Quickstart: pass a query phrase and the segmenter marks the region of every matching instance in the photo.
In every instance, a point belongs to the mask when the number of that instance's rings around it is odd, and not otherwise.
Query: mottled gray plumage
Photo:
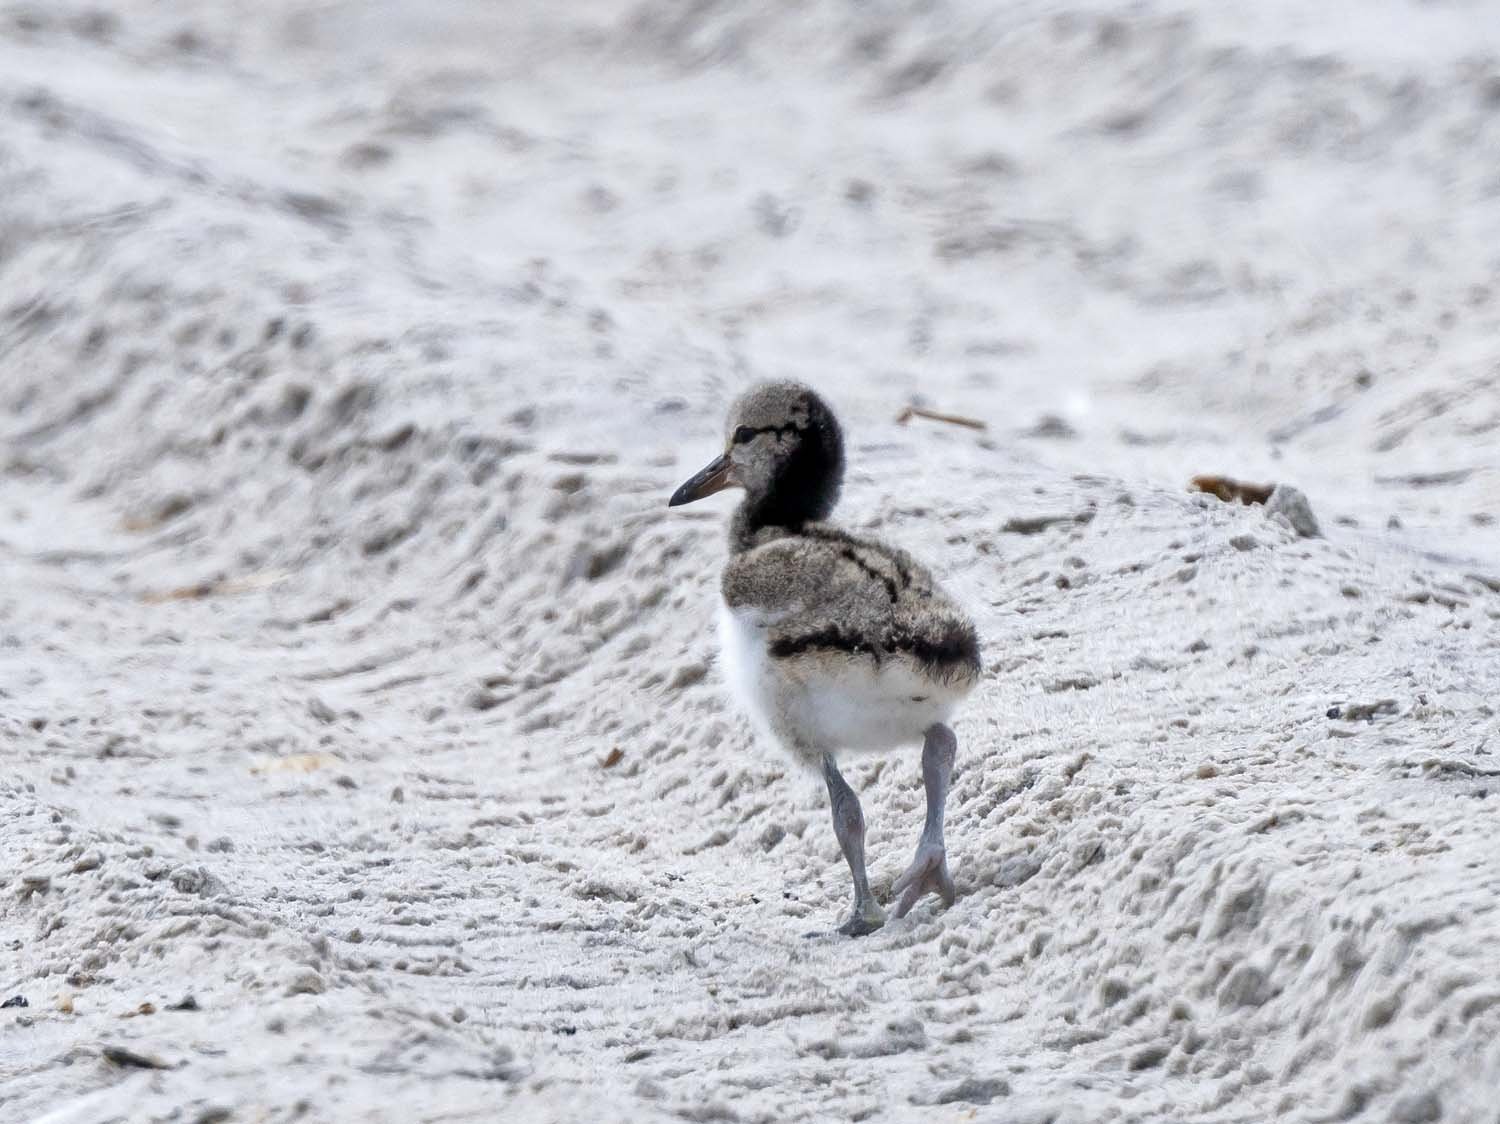
[[[767,631],[768,652],[774,660],[833,659],[910,662],[918,673],[945,687],[973,687],[981,671],[977,634],[969,619],[936,585],[929,571],[903,550],[823,524],[808,524],[797,530],[766,527],[745,538],[732,555],[722,577],[722,595],[729,609],[753,608],[779,617]]]
[[[943,808],[957,742],[944,721],[980,678],[979,642],[973,624],[920,563],[903,550],[825,524],[839,496],[844,468],[843,434],[834,415],[812,390],[793,381],[762,383],[743,395],[730,411],[725,452],[684,484],[670,500],[674,507],[734,485],[746,491],[730,525],[730,557],[722,578],[721,642],[726,673],[747,708],[798,761],[821,767],[830,795],[835,831],[855,879],[855,909],[841,931],[856,935],[879,928],[886,916],[869,891],[864,864],[864,821],[857,797],[837,769],[836,754],[844,749],[878,749],[921,740],[929,813],[915,861],[895,885],[897,917],[930,889],[953,901],[942,836]]]

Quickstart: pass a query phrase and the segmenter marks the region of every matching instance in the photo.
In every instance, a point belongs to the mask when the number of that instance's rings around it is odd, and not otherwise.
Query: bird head
[[[837,500],[844,469],[843,436],[838,422],[825,402],[810,387],[791,381],[774,381],[754,385],[734,403],[727,418],[725,451],[683,484],[670,498],[669,507],[690,503],[732,486],[746,490],[746,505],[761,515],[756,522],[792,525],[827,517]]]

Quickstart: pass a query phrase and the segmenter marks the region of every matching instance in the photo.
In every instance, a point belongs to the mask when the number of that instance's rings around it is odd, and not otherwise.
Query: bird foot
[[[844,935],[854,937],[867,935],[874,932],[883,926],[886,920],[886,912],[871,898],[863,902],[856,902],[854,913],[838,928],[837,932]]]
[[[892,886],[892,896],[897,899],[891,915],[895,918],[902,918],[926,893],[938,892],[946,905],[952,905],[956,896],[956,889],[947,866],[945,849],[941,844],[921,843],[918,848],[913,862]]]

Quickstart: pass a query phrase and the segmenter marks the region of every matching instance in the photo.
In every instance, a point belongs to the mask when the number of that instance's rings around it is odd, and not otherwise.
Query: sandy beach
[[[627,1121],[1336,1122],[1498,1124],[1500,1047],[1500,22],[1487,0],[1370,0],[1360,5],[817,0],[84,3],[0,2],[0,1116],[13,1121]],[[821,782],[756,737],[725,695],[712,631],[731,495],[668,511],[671,490],[721,449],[726,405],[759,378],[812,383],[844,420],[850,468],[837,520],[918,554],[978,620],[986,673],[963,712],[947,836],[958,891],[858,941],[831,935],[849,890]],[[868,820],[872,883],[882,896],[910,858],[923,813],[918,749],[848,759]],[[1321,532],[1188,488],[1203,473],[1301,490]],[[913,404],[983,425],[898,417]]]

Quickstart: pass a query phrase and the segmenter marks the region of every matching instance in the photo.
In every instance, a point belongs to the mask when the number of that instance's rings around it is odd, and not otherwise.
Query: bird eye
[[[735,444],[742,444],[750,441],[756,436],[757,431],[751,427],[742,425],[735,429],[732,439]]]

